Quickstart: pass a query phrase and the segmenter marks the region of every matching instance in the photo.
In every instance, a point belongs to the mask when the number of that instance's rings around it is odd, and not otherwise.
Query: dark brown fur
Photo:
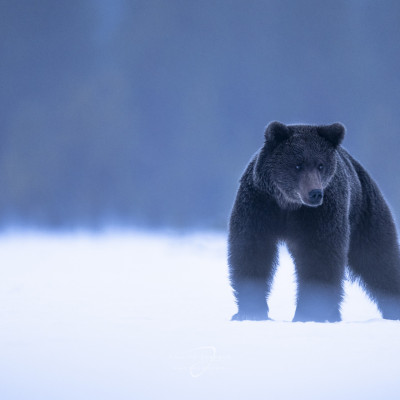
[[[293,125],[289,126],[275,122],[267,127],[264,144],[250,162],[241,179],[229,226],[229,252],[228,259],[231,282],[238,306],[238,313],[233,316],[233,320],[255,320],[268,319],[268,307],[266,302],[277,263],[277,247],[280,241],[285,242],[294,260],[297,279],[297,306],[293,321],[339,321],[345,268],[348,266],[352,276],[360,279],[365,290],[378,307],[385,319],[400,319],[400,254],[395,226],[389,209],[377,186],[362,166],[349,155],[340,145],[344,135],[344,127],[340,124],[325,126]]]

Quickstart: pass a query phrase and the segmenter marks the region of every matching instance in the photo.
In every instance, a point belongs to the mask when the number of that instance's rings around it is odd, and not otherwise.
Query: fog
[[[398,160],[400,113],[400,1],[340,0],[330,2],[295,0],[245,1],[123,0],[0,0],[0,354],[0,397],[5,400],[90,399],[243,399],[398,398],[399,321],[385,321],[357,284],[345,281],[346,296],[342,306],[342,322],[333,324],[291,323],[295,308],[295,284],[293,264],[285,248],[281,249],[280,265],[268,303],[273,321],[230,322],[236,308],[229,283],[226,259],[226,226],[241,173],[251,156],[263,143],[263,130],[269,121],[322,124],[340,121],[348,128],[343,145],[364,165],[380,185],[395,214],[400,215],[400,166]]]
[[[287,123],[326,123],[341,121],[349,129],[343,145],[364,164],[381,186],[395,213],[400,214],[397,151],[399,146],[400,60],[400,5],[398,1],[342,0],[333,2],[307,1],[220,1],[216,2],[93,0],[65,1],[4,1],[0,2],[1,59],[0,64],[0,183],[0,222],[2,226],[21,226],[62,229],[78,227],[97,228],[112,224],[126,227],[192,229],[224,229],[233,200],[239,176],[251,156],[262,144],[264,126],[273,119]]]

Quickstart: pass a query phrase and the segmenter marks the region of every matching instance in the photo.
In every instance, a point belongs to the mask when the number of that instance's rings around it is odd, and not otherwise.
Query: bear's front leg
[[[269,311],[266,298],[269,293],[271,280],[275,267],[277,251],[275,242],[268,242],[265,237],[250,236],[246,237],[241,235],[237,236],[231,234],[229,242],[229,270],[231,283],[238,308],[238,312],[232,317],[232,320],[267,320]]]
[[[232,316],[232,321],[253,320],[268,320],[268,313],[269,309],[266,300],[267,283],[262,279],[257,280],[255,279],[247,279],[233,278],[231,277],[232,286],[235,287],[234,292],[238,308],[238,312]]]
[[[343,298],[344,292],[342,284],[343,280],[345,264],[345,257],[339,254],[345,252],[339,252],[334,255],[327,248],[315,246],[311,251],[309,246],[299,246],[300,250],[291,250],[295,264],[297,279],[297,304],[293,322],[304,322],[308,321],[321,322],[337,322],[341,320],[340,309],[340,305]],[[306,247],[307,251],[303,251]]]
[[[343,291],[340,284],[335,285],[330,282],[326,282],[319,280],[300,280],[298,283],[297,305],[295,314],[292,322],[305,322],[309,321],[318,322],[337,322],[341,321],[340,309],[340,305],[343,295]]]
[[[247,184],[243,177],[232,212],[229,227],[228,250],[229,277],[238,308],[238,312],[233,316],[231,320],[264,320],[268,319],[267,297],[269,293],[272,279],[277,260],[278,222],[279,211],[278,206],[264,195]]]

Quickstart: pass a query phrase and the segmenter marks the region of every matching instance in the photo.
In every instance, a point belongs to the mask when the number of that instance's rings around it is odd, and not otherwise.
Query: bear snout
[[[310,191],[308,195],[310,205],[317,206],[322,204],[323,196],[323,191],[320,189],[314,189]]]

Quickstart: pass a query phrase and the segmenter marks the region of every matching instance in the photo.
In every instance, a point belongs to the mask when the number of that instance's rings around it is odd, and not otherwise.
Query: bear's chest
[[[293,211],[284,211],[280,213],[277,223],[277,233],[281,240],[286,241],[297,241],[307,237],[318,237],[323,236],[326,231],[330,229],[331,221],[322,206],[317,208],[305,207],[301,207],[300,209]]]

